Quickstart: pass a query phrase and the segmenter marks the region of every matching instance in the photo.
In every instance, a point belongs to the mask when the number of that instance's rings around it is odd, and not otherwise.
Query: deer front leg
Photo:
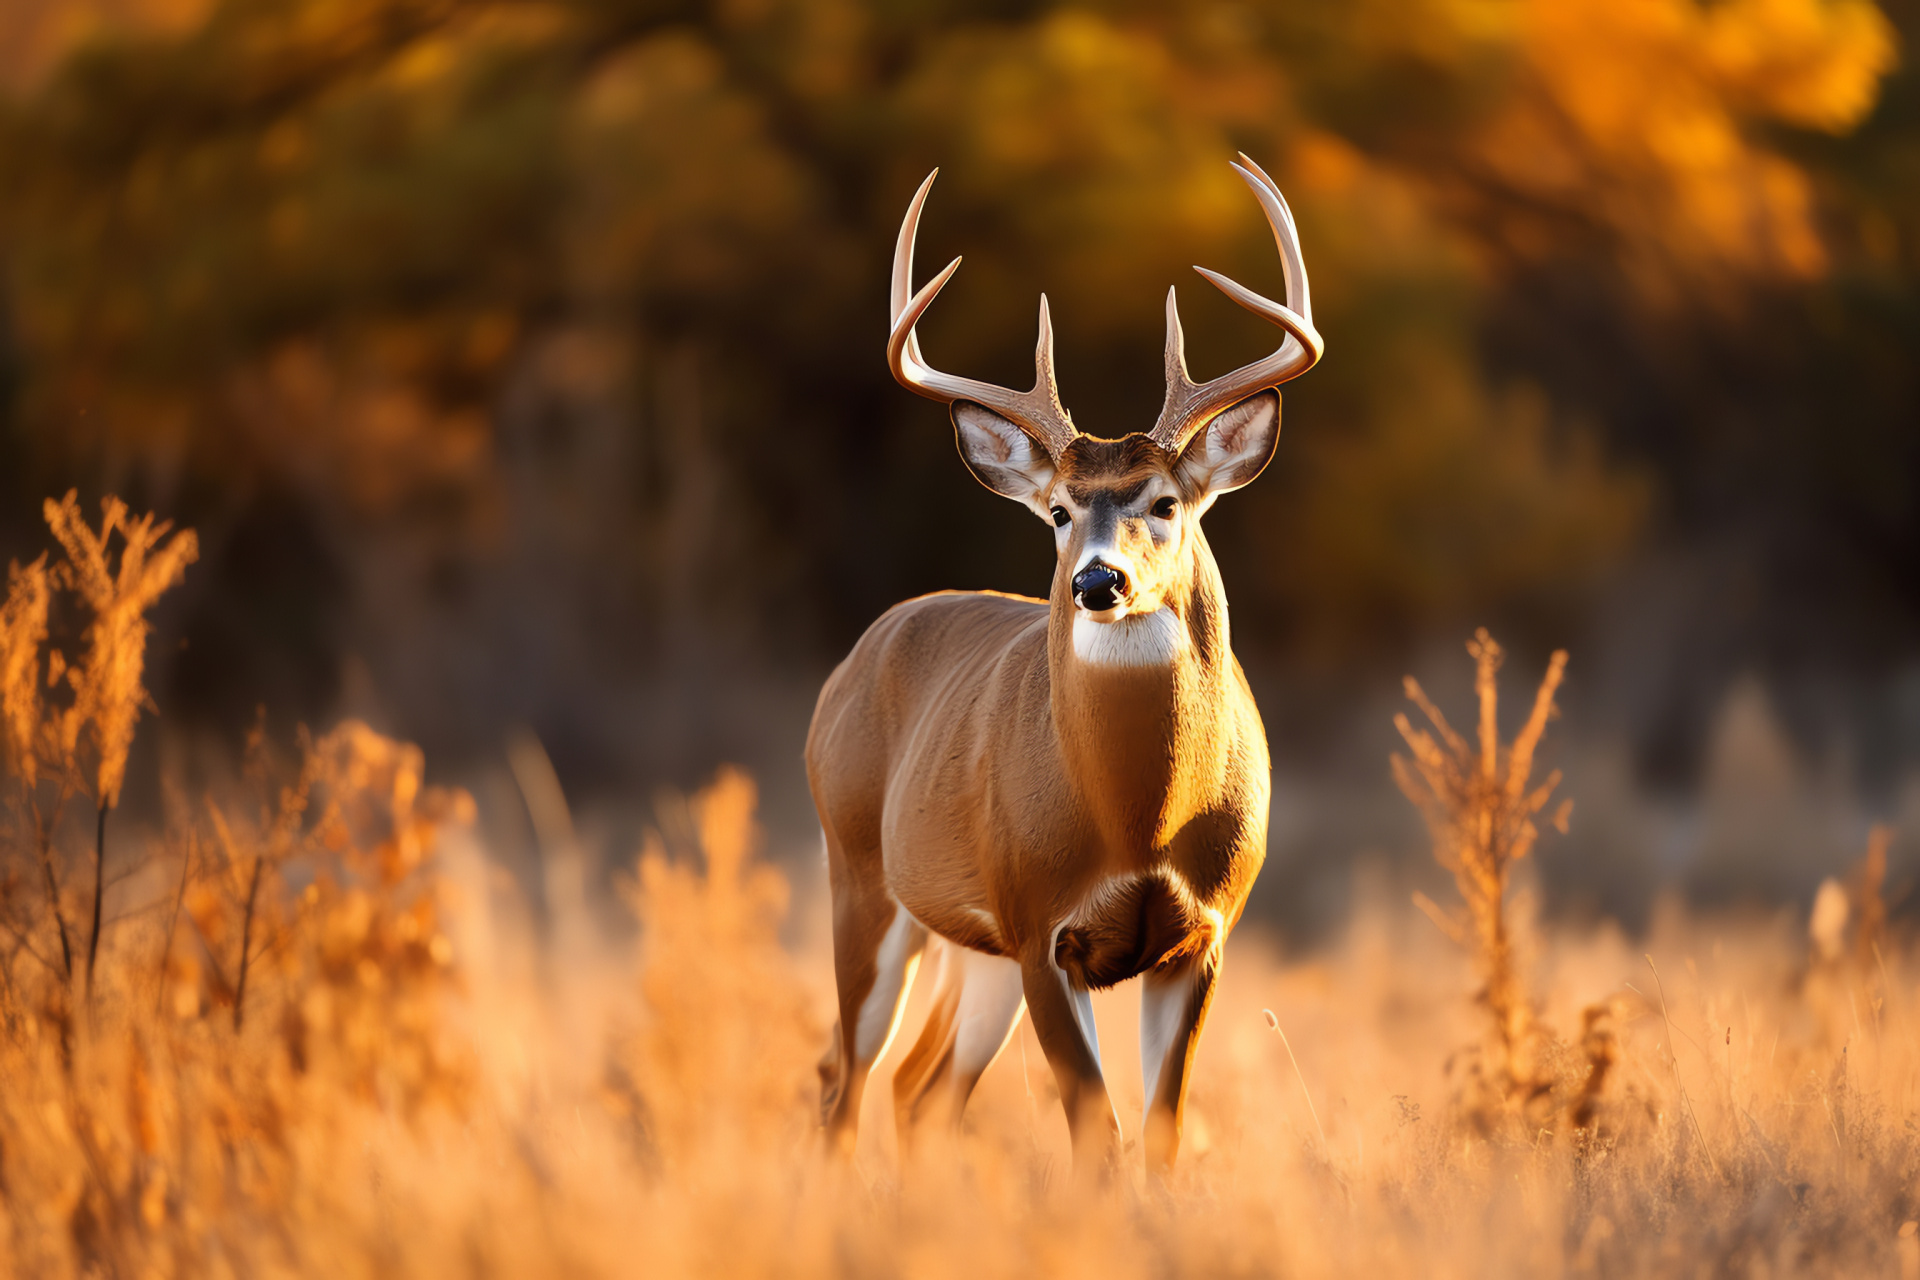
[[[1202,951],[1172,958],[1144,974],[1140,1022],[1144,1100],[1143,1130],[1148,1170],[1163,1175],[1170,1171],[1178,1151],[1191,1064],[1217,984],[1222,950],[1217,938]]]
[[[1045,953],[1022,957],[1022,983],[1034,1030],[1055,1077],[1066,1114],[1072,1140],[1076,1172],[1084,1176],[1102,1173],[1117,1153],[1121,1130],[1104,1082],[1089,989],[1075,984],[1056,962],[1051,938]]]

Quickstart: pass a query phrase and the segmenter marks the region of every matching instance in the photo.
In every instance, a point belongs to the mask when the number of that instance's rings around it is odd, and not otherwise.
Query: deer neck
[[[1049,664],[1052,713],[1066,773],[1117,872],[1165,847],[1174,834],[1218,793],[1228,764],[1227,707],[1234,688],[1225,595],[1211,552],[1196,528],[1189,584],[1155,613],[1104,625],[1077,616],[1065,574],[1057,574],[1050,603]]]

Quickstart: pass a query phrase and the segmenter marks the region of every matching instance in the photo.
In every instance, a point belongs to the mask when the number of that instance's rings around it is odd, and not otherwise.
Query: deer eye
[[[1154,503],[1151,509],[1151,514],[1160,519],[1171,519],[1175,513],[1177,506],[1175,498],[1168,496],[1160,499]]]
[[[1070,521],[1070,514],[1064,507],[1054,506],[1051,511],[1053,522],[1058,527],[1065,527]]]

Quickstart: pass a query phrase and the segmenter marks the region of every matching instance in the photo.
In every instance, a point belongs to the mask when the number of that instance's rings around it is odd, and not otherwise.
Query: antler
[[[981,404],[1012,420],[1057,458],[1078,433],[1059,400],[1053,370],[1053,340],[1047,300],[1043,293],[1040,303],[1035,385],[1029,392],[1018,392],[992,384],[940,372],[923,361],[914,326],[961,264],[958,256],[916,293],[911,290],[912,265],[918,223],[927,194],[938,172],[937,167],[919,187],[904,218],[896,245],[891,284],[891,331],[887,349],[890,368],[899,382],[922,396],[945,402],[965,400]]]
[[[1287,305],[1276,303],[1215,272],[1196,266],[1195,270],[1241,306],[1283,328],[1287,335],[1277,352],[1204,384],[1194,384],[1188,371],[1174,288],[1167,293],[1166,401],[1149,438],[1174,453],[1220,411],[1258,391],[1279,385],[1309,370],[1321,357],[1324,343],[1312,322],[1308,281],[1291,212],[1274,181],[1243,152],[1233,166],[1257,196],[1276,239],[1282,262]]]

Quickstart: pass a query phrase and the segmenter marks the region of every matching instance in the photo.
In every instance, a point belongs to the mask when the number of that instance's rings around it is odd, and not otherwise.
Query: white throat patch
[[[1112,622],[1100,622],[1077,612],[1073,622],[1072,638],[1075,656],[1091,665],[1117,667],[1161,667],[1171,665],[1176,655],[1188,642],[1186,625],[1172,610],[1164,607],[1153,612],[1129,615]]]

